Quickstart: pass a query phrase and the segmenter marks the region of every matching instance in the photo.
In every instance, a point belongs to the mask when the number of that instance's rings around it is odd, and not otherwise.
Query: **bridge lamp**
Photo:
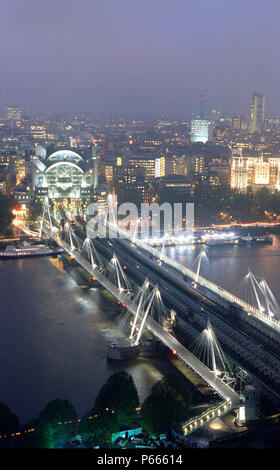
[[[238,411],[237,424],[240,426],[244,426],[246,422],[245,410],[245,406],[241,406]]]

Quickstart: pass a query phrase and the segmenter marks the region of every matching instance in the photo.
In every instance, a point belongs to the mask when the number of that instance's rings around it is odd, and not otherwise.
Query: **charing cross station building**
[[[42,203],[47,195],[52,203],[55,210],[63,209],[74,214],[83,214],[91,200],[95,188],[97,184],[97,168],[95,164],[96,158],[94,154],[90,159],[86,161],[77,153],[70,150],[60,150],[53,153],[46,158],[38,157],[33,158],[32,162],[34,166],[33,175],[33,184],[35,200],[40,200]]]

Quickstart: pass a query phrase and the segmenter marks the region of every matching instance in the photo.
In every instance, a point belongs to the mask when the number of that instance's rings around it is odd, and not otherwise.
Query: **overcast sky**
[[[280,75],[280,0],[0,0],[0,59],[1,63],[0,86],[0,106],[15,105],[34,111],[147,114],[157,112],[189,116],[199,112],[199,96],[201,88],[207,89],[208,107],[235,113],[247,113],[251,95],[255,90],[263,93],[267,99],[267,115],[280,114],[280,95],[279,91]]]

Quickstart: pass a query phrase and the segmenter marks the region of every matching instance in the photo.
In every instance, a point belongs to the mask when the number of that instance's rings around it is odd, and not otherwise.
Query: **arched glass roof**
[[[76,163],[80,161],[83,161],[83,158],[78,154],[77,153],[70,150],[60,150],[51,154],[47,159],[48,162],[69,162]]]
[[[46,173],[53,171],[54,168],[61,167],[72,167],[77,170],[81,173],[84,173],[83,169],[81,169],[78,165],[73,162],[63,160],[65,161],[57,161],[53,163],[46,169]]]

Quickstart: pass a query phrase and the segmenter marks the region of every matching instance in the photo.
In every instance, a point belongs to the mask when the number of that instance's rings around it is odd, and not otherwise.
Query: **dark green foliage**
[[[114,411],[120,424],[129,424],[137,412],[135,410],[139,405],[139,399],[137,390],[135,386],[133,378],[126,371],[120,371],[110,376],[108,380],[101,389],[96,399],[94,409],[99,412],[103,412],[107,408]]]
[[[152,432],[156,434],[167,431],[181,424],[182,421],[186,419],[191,400],[191,395],[180,376],[176,374],[171,374],[154,385],[150,394],[144,402],[141,410],[142,424],[145,430],[150,433]]]
[[[42,204],[39,202],[41,201],[37,201],[30,205],[29,209],[28,220],[30,223],[35,222],[41,215],[42,217],[42,209],[43,211]]]
[[[175,371],[170,373],[162,380],[166,380],[176,391],[176,392],[182,396],[184,401],[185,409],[183,412],[184,414],[184,418],[186,418],[187,414],[192,402],[192,395],[190,391],[187,386],[185,377],[180,373]]]
[[[14,433],[19,431],[20,427],[20,425],[17,417],[11,410],[8,406],[1,402],[0,403],[0,435],[5,434],[9,434]]]
[[[100,444],[111,440],[111,434],[118,431],[120,425],[130,425],[136,415],[136,408],[139,407],[139,400],[138,393],[131,375],[124,371],[120,371],[110,376],[106,383],[102,387],[96,399],[94,407],[83,417],[79,427],[79,433],[92,445]]]
[[[55,399],[48,403],[46,407],[41,412],[36,420],[32,420],[27,426],[27,428],[35,428],[35,431],[26,436],[24,444],[25,447],[40,448],[55,448],[64,447],[67,442],[73,435],[77,427],[77,415],[75,410],[71,403],[67,400],[63,400]],[[63,424],[66,422],[72,421],[72,423]]]
[[[99,413],[95,410],[92,410],[92,414],[88,412],[82,419],[79,428],[79,434],[83,436],[83,441],[87,442],[91,446],[100,445],[107,441],[110,442],[112,433],[118,431],[119,427],[119,423],[115,414],[110,410],[104,410]]]
[[[173,189],[162,190],[159,194],[158,203],[168,202],[173,203],[180,202],[184,204],[194,202],[194,209],[195,223],[202,226],[216,223],[243,222],[280,221],[280,191],[271,192],[266,188],[259,189],[255,192],[249,187],[246,193],[241,193],[226,186],[220,186],[212,187],[203,182],[196,184],[193,197],[187,194],[183,194]]]
[[[14,217],[12,213],[12,211],[14,207],[14,203],[12,199],[8,196],[4,195],[0,193],[0,234],[5,234],[5,236],[8,232],[8,228],[12,221]]]

